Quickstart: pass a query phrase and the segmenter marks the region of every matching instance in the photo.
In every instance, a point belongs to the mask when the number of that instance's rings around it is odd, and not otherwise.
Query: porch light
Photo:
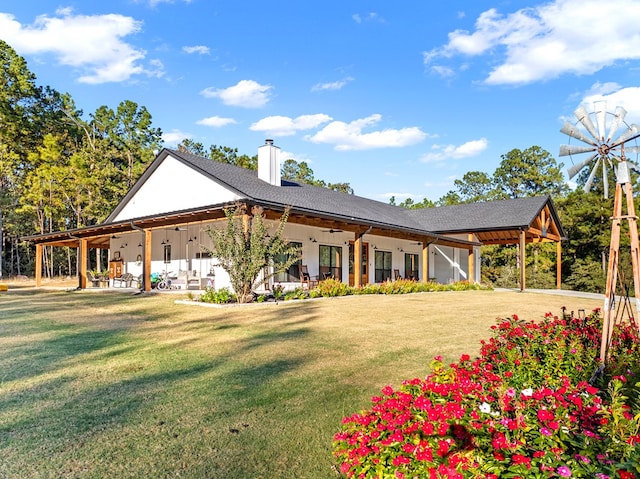
[[[313,237],[309,237],[309,241],[311,241],[313,243],[317,243],[317,240]]]
[[[123,248],[127,247],[127,243],[122,243],[120,247],[121,249],[125,249]]]

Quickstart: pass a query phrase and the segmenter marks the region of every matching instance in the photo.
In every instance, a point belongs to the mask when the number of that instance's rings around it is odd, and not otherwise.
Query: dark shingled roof
[[[291,206],[294,211],[307,212],[338,219],[419,231],[425,231],[424,227],[415,219],[408,215],[406,209],[370,199],[311,185],[282,180],[281,186],[275,186],[259,179],[256,171],[242,168],[200,157],[189,153],[167,150],[174,157],[190,165],[209,177],[242,196],[260,203],[284,206]]]
[[[107,221],[112,220],[135,193],[137,189],[164,159],[170,155],[242,197],[259,204],[282,208],[290,206],[293,212],[353,223],[393,229],[413,233],[438,235],[480,231],[525,228],[529,226],[544,207],[549,204],[554,220],[561,232],[561,226],[549,196],[410,210],[381,202],[316,186],[286,180],[282,180],[281,186],[272,185],[258,178],[258,172],[176,150],[164,149],[139,180],[120,203]]]
[[[529,227],[544,207],[548,204],[563,237],[564,235],[552,202],[549,196],[530,197],[469,204],[465,204],[432,208],[410,210],[406,213],[430,231],[437,233],[456,233],[478,231],[503,230]]]

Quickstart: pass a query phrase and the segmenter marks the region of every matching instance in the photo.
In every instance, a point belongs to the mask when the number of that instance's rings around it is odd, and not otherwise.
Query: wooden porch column
[[[422,241],[422,267],[423,273],[422,282],[426,284],[429,280],[429,245],[428,241]]]
[[[78,244],[79,254],[79,289],[86,289],[87,285],[87,257],[88,241],[85,239],[80,239]]]
[[[524,230],[521,230],[520,233],[519,249],[520,275],[520,292],[524,291],[526,286],[525,280],[526,276],[525,255],[526,257],[526,234]]]
[[[562,270],[562,263],[561,258],[562,248],[561,243],[562,242],[558,241],[556,247],[556,285],[557,289],[561,289],[562,278],[561,274]]]
[[[362,284],[362,235],[359,231],[355,233],[354,248],[354,262],[353,266],[354,282],[354,287],[359,288]]]
[[[42,287],[42,259],[43,249],[42,244],[38,243],[36,244],[35,261],[35,275],[36,287]]]
[[[152,246],[152,234],[151,230],[145,230],[144,233],[143,258],[142,288],[145,292],[151,291],[150,270],[151,272]]]
[[[473,245],[469,251],[468,260],[468,283],[475,283],[475,251]],[[474,241],[474,234],[468,234],[468,241]]]

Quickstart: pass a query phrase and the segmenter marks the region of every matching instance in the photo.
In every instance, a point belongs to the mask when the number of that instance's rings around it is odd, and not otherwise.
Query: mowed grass
[[[478,291],[416,294],[400,296],[366,296],[218,308],[212,308],[175,304],[176,294],[145,295],[17,290],[0,295],[0,478],[246,478],[338,478],[331,455],[332,435],[339,429],[341,418],[369,406],[369,399],[387,384],[398,385],[404,379],[426,376],[430,360],[438,354],[453,362],[463,353],[477,354],[480,340],[488,337],[496,318],[516,314],[525,319],[541,319],[546,311],[559,315],[561,307],[590,310],[601,306],[600,301],[529,293]]]

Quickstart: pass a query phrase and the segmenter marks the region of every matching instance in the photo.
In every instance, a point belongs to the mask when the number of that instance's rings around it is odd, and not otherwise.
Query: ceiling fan
[[[332,234],[334,233],[343,232],[343,230],[339,229],[330,229],[328,230],[322,230],[323,232],[327,232]]]

